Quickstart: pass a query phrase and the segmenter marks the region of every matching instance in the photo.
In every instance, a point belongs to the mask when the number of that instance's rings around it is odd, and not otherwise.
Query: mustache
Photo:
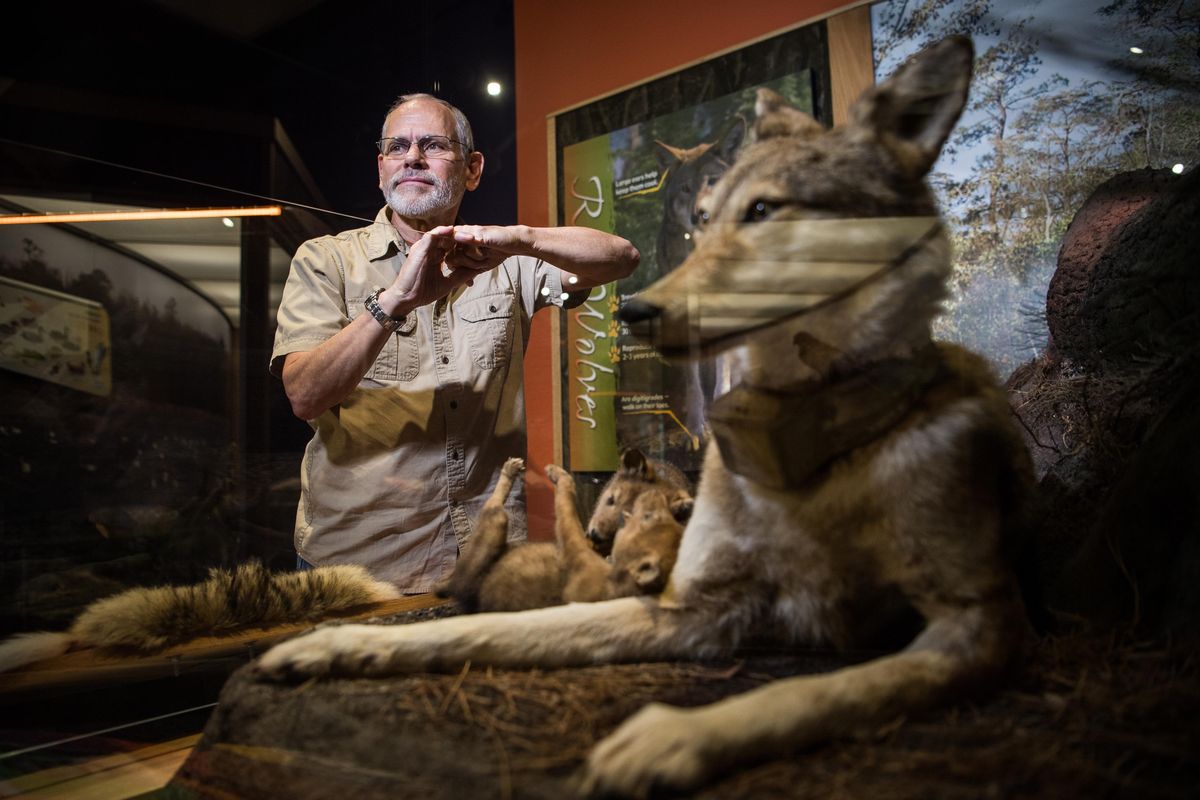
[[[411,179],[418,179],[429,183],[435,186],[439,186],[439,181],[436,175],[427,170],[422,170],[406,168],[394,175],[391,182],[393,187],[397,186],[400,182]]]

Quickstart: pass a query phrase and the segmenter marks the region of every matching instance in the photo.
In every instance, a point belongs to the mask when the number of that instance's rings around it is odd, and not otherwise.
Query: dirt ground
[[[783,676],[823,671],[866,657],[808,651],[749,650],[716,662],[631,664],[549,671],[467,668],[456,674],[421,675],[379,680],[322,680],[287,686],[258,682],[246,668],[233,676],[197,750],[163,794],[170,797],[299,797],[557,798],[572,796],[576,772],[593,743],[650,700],[697,706]],[[693,796],[705,798],[1097,798],[1192,798],[1200,796],[1200,650],[1109,634],[1041,636],[1034,644],[1024,667],[1005,688],[989,697],[895,721],[861,739],[831,743],[744,768]]]

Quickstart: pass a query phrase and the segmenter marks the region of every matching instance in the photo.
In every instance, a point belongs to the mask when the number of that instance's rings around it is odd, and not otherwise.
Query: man
[[[485,157],[474,150],[469,123],[459,110],[429,94],[401,97],[385,117],[378,159],[379,186],[387,202],[371,226],[305,242],[296,253],[281,303],[271,369],[281,379],[294,412],[316,430],[304,456],[295,541],[300,564],[358,563],[407,592],[425,592],[450,571],[506,458],[526,455],[522,362],[533,312],[546,305],[573,307],[585,300],[589,288],[629,275],[640,260],[637,250],[624,239],[587,228],[536,228],[455,224],[463,194],[479,186]],[[510,538],[525,536],[524,493],[513,492]]]

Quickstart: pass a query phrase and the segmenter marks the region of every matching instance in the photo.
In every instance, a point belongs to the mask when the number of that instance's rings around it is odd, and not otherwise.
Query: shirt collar
[[[368,228],[366,249],[368,258],[372,261],[391,256],[393,252],[393,247],[400,253],[407,256],[408,246],[390,221],[390,210],[389,206],[384,206],[378,213],[373,223]],[[457,216],[454,224],[459,225],[465,224],[461,216]]]
[[[377,214],[374,221],[369,227],[366,248],[368,258],[373,261],[382,258],[391,256],[395,251],[407,255],[408,247],[390,221],[389,207],[385,206]]]

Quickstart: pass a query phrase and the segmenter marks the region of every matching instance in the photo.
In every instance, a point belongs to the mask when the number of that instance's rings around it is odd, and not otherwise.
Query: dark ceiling
[[[105,3],[42,3],[6,10],[6,30],[0,50],[0,137],[236,189],[259,186],[258,166],[228,155],[221,129],[230,120],[272,116],[279,119],[332,210],[371,218],[382,203],[376,185],[373,144],[388,105],[400,93],[431,90],[460,106],[469,116],[487,160],[484,184],[464,205],[464,214],[474,222],[515,222],[515,156],[512,3],[461,0],[415,6],[369,0],[112,0]],[[506,91],[497,99],[483,90],[488,80],[501,81]],[[23,168],[0,168],[0,191]],[[326,223],[338,229],[356,224],[351,220],[329,216]],[[137,126],[138,108],[159,124]],[[23,177],[28,182],[48,173],[29,169]],[[115,170],[96,181],[121,183]],[[120,127],[104,122],[110,115],[124,118]],[[181,116],[163,127],[163,117]]]

